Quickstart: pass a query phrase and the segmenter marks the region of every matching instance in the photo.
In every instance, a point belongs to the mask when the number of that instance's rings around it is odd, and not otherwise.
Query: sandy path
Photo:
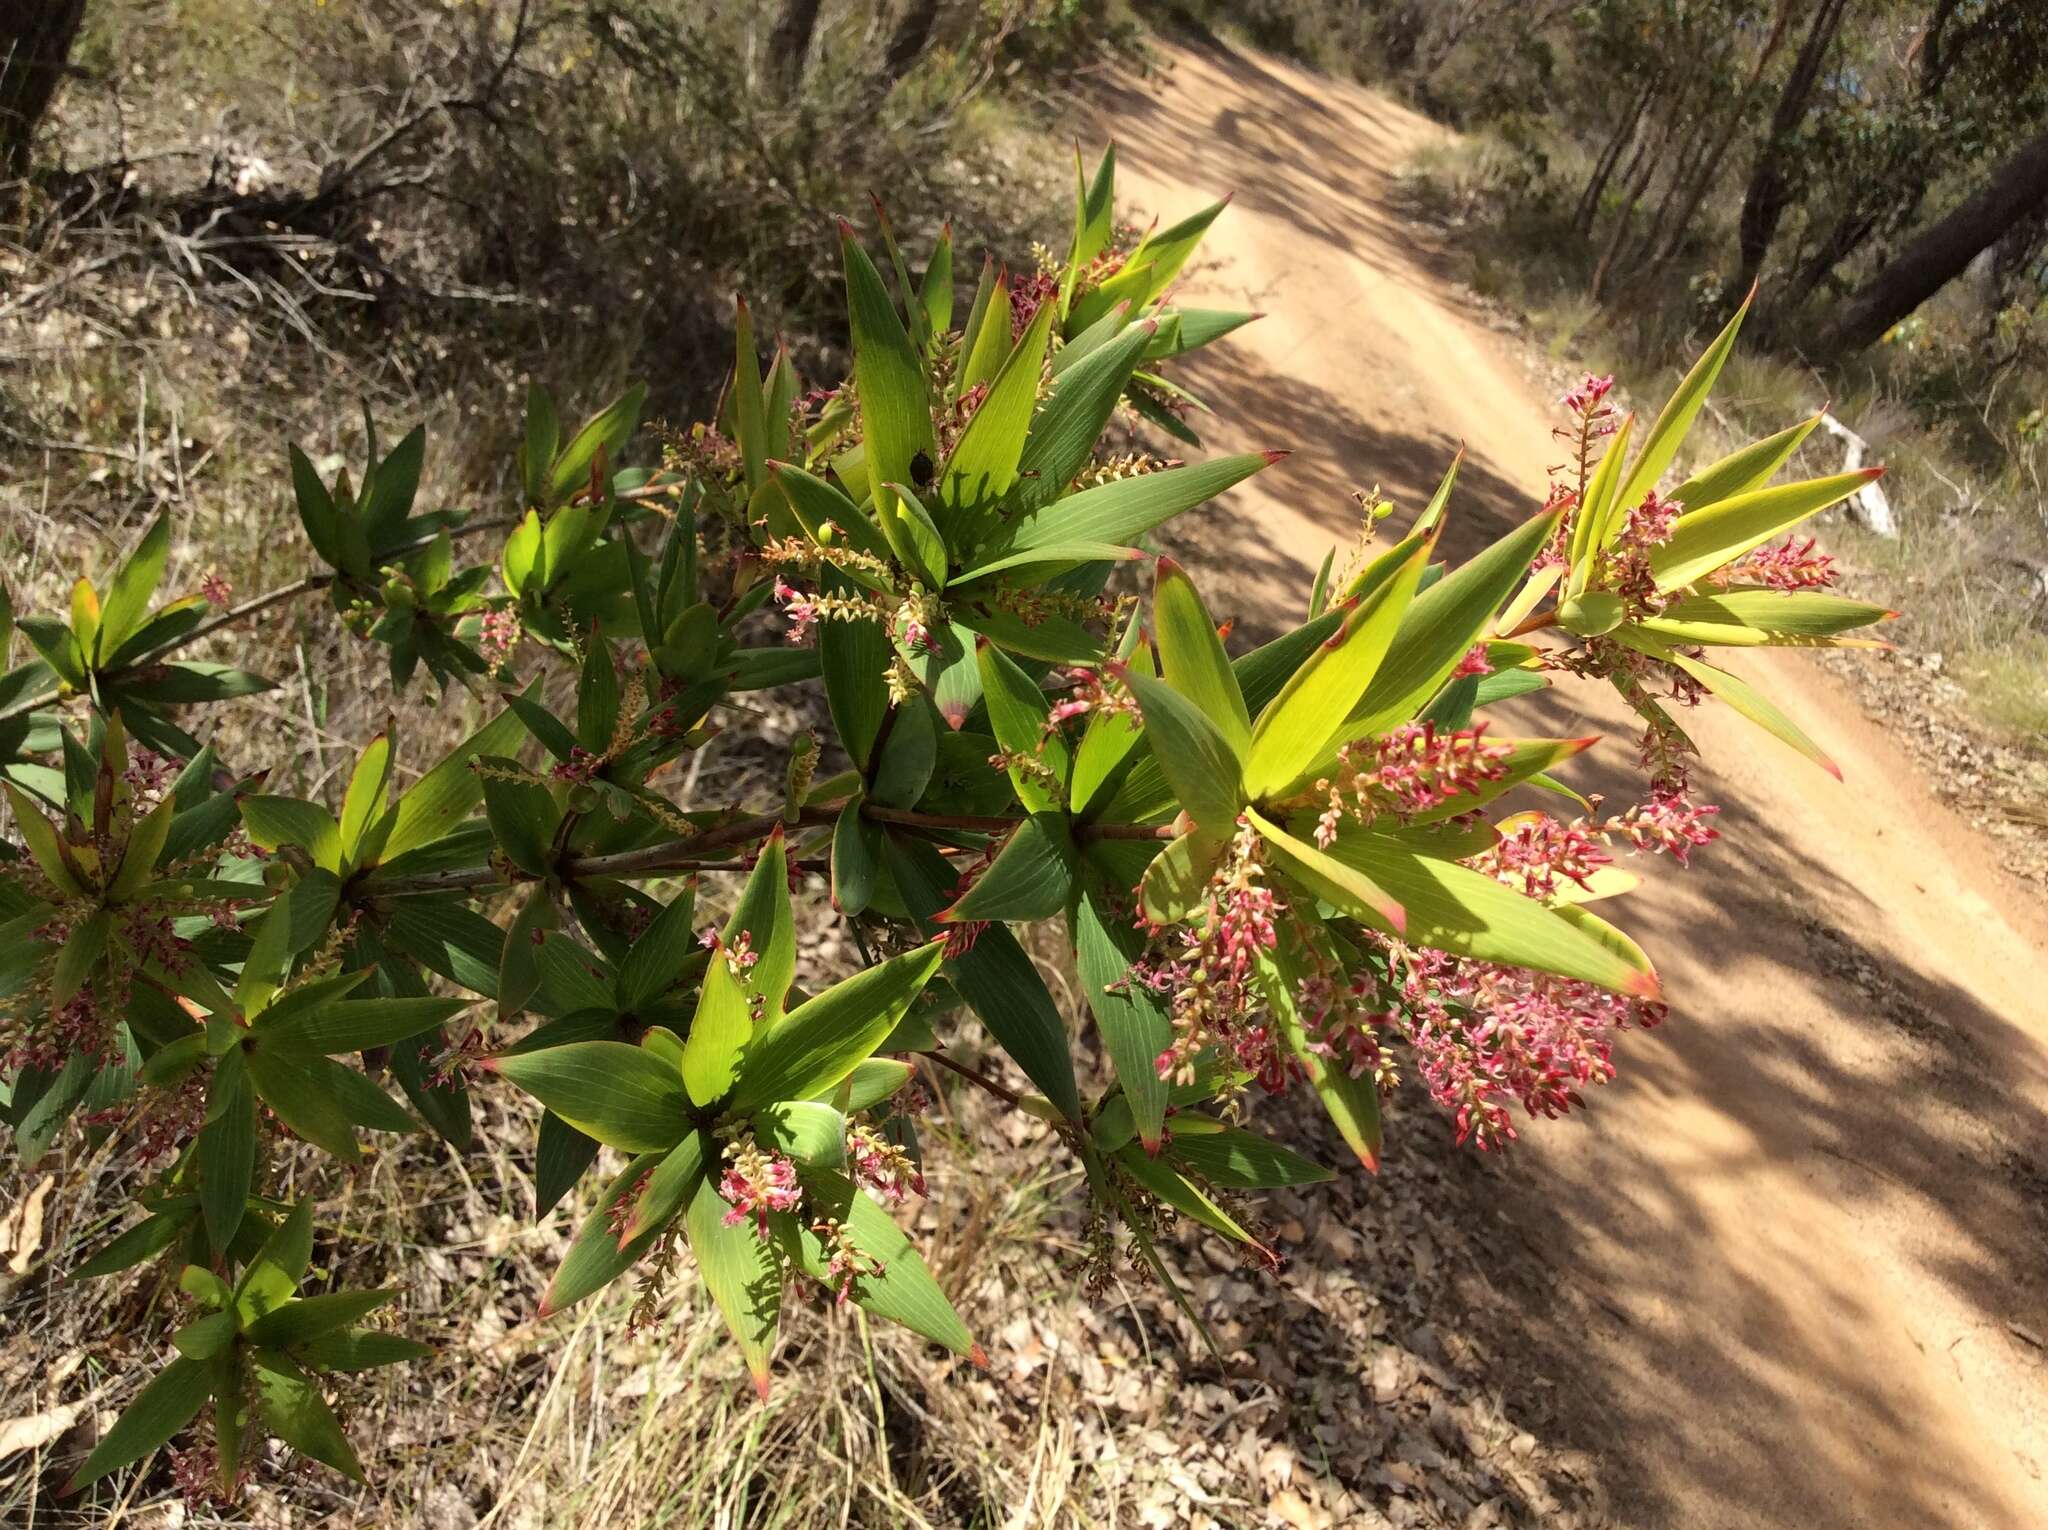
[[[2042,1256],[2048,1251],[2048,925],[1961,824],[1922,788],[1908,759],[1810,661],[1770,655],[1745,664],[1841,763],[1844,787],[1711,703],[1694,721],[1728,837],[1682,874],[1662,861],[1619,915],[1659,959],[1675,1009],[1667,1029],[1623,1048],[1620,1077],[1583,1116],[1530,1129],[1503,1178],[1504,1254],[1539,1352],[1584,1355],[1558,1378],[1569,1427],[1598,1458],[1622,1524],[2048,1525],[2048,1364]],[[1221,418],[1206,431],[1213,450],[1290,445],[1297,455],[1238,494],[1189,553],[1207,584],[1234,592],[1242,627],[1253,634],[1297,613],[1315,563],[1354,530],[1349,490],[1379,482],[1405,507],[1418,506],[1459,440],[1467,445],[1452,541],[1461,556],[1531,510],[1554,452],[1550,403],[1515,350],[1464,303],[1390,201],[1390,169],[1440,130],[1385,100],[1276,63],[1214,49],[1172,49],[1170,79],[1109,94],[1101,126],[1119,142],[1121,211],[1181,215],[1208,194],[1236,193],[1185,293],[1192,300],[1270,312],[1190,372]],[[1612,733],[1610,791],[1627,792],[1631,731],[1606,691],[1553,692],[1514,722],[1519,730]],[[1392,1146],[1436,1124],[1410,1116],[1392,1123]]]

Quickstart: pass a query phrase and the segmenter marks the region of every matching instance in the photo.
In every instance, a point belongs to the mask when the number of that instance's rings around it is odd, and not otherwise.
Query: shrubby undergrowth
[[[294,449],[290,477],[315,571],[237,606],[220,585],[160,601],[171,527],[161,519],[111,574],[77,580],[67,612],[3,614],[36,655],[0,678],[0,757],[15,834],[0,872],[0,1030],[14,1152],[29,1161],[72,1132],[154,1164],[125,1229],[72,1274],[82,1280],[154,1261],[179,1292],[161,1366],[70,1479],[79,1491],[180,1438],[231,1495],[261,1433],[352,1477],[363,1470],[331,1407],[352,1373],[425,1353],[377,1318],[394,1295],[309,1282],[318,1208],[282,1198],[271,1165],[293,1137],[353,1164],[368,1133],[431,1131],[467,1150],[473,1091],[517,1087],[541,1102],[534,1213],[546,1215],[612,1148],[621,1157],[545,1297],[554,1312],[631,1273],[652,1322],[672,1281],[702,1280],[765,1391],[783,1300],[805,1285],[979,1360],[981,1349],[888,1209],[920,1193],[920,1071],[944,1068],[1051,1127],[1083,1172],[1097,1278],[1129,1261],[1186,1303],[1153,1248],[1162,1223],[1185,1217],[1271,1267],[1256,1192],[1332,1173],[1241,1124],[1247,1091],[1311,1090],[1365,1169],[1380,1153],[1380,1098],[1406,1060],[1479,1147],[1511,1140],[1516,1116],[1558,1116],[1610,1075],[1613,1033],[1662,1019],[1663,995],[1649,955],[1589,905],[1633,887],[1627,854],[1687,855],[1716,833],[1690,786],[1684,709],[1711,693],[1818,760],[1798,726],[1706,651],[1724,645],[1852,646],[1884,610],[1827,593],[1828,567],[1793,531],[1868,475],[1771,485],[1809,421],[1666,486],[1665,476],[1733,343],[1739,314],[1652,423],[1615,418],[1600,378],[1563,400],[1567,463],[1532,516],[1456,569],[1435,558],[1457,475],[1385,546],[1378,503],[1348,564],[1326,561],[1294,631],[1235,655],[1185,572],[1140,550],[1152,530],[1274,464],[1280,452],[1177,460],[1107,451],[1104,431],[1127,411],[1198,453],[1175,360],[1251,319],[1177,304],[1172,286],[1222,204],[1139,234],[1115,223],[1112,155],[1078,181],[1072,244],[1036,271],[960,270],[944,237],[914,270],[890,237],[879,262],[841,225],[852,375],[810,388],[737,307],[734,367],[715,417],[667,439],[658,469],[618,468],[641,411],[637,390],[574,430],[538,387],[529,398],[509,516],[421,508],[421,430],[330,480]],[[338,808],[267,791],[263,761],[225,759],[213,724],[268,678],[180,654],[286,600],[321,596],[386,659],[392,686],[461,687],[492,702],[492,720],[400,792],[394,728],[364,740]],[[1561,774],[1595,740],[1500,738],[1479,713],[1561,672],[1610,681],[1643,719],[1641,797],[1619,809],[1580,797]],[[746,691],[822,686],[833,734],[792,748],[780,801],[693,801],[685,762]],[[829,986],[799,967],[792,892],[822,877],[866,964]],[[1043,920],[1063,931],[1088,1012],[1064,1016],[1013,930]],[[698,917],[700,878],[744,879],[729,919]],[[1015,1071],[964,1063],[949,1042],[985,1032]],[[1115,1083],[1084,1093],[1075,1048],[1100,1046]],[[1129,563],[1150,563],[1148,597],[1107,593]],[[1556,805],[1494,816],[1517,787]]]

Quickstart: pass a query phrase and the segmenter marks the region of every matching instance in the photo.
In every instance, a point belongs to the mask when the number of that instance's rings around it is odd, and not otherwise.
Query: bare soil
[[[1823,667],[1793,653],[1738,659],[1842,766],[1841,784],[1711,702],[1691,719],[1726,836],[1684,872],[1660,860],[1619,915],[1660,961],[1674,1014],[1667,1028],[1624,1049],[1621,1077],[1568,1122],[1538,1123],[1487,1180],[1502,1218],[1492,1276],[1522,1353],[1493,1359],[1496,1379],[1534,1365],[1555,1381],[1552,1439],[1589,1453],[1614,1520],[1630,1525],[2005,1526],[2048,1523],[2044,1146],[2048,1146],[2048,926],[2040,906],[1930,787],[1928,770]],[[1551,394],[1540,369],[1452,279],[1445,254],[1395,213],[1392,171],[1441,129],[1375,94],[1213,43],[1163,48],[1164,77],[1107,91],[1101,122],[1118,139],[1121,214],[1180,216],[1209,194],[1236,193],[1182,292],[1186,301],[1270,312],[1190,367],[1190,384],[1218,410],[1204,437],[1213,450],[1291,446],[1291,459],[1240,489],[1183,548],[1206,588],[1233,592],[1240,631],[1255,637],[1297,616],[1315,566],[1357,531],[1351,491],[1378,483],[1404,507],[1418,507],[1462,443],[1451,551],[1463,557],[1533,510],[1556,452]],[[1587,687],[1552,691],[1502,718],[1512,732],[1611,734],[1593,784],[1619,797],[1630,790],[1633,730],[1610,692]],[[1434,1125],[1412,1112],[1393,1121],[1391,1150]]]

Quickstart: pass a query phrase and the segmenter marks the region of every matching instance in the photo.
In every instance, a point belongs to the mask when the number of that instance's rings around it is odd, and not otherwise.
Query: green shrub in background
[[[881,266],[841,227],[853,375],[807,392],[781,350],[764,362],[742,303],[733,372],[716,418],[672,439],[659,469],[620,469],[640,409],[637,391],[572,432],[540,389],[528,400],[515,513],[500,521],[417,507],[420,431],[328,483],[294,450],[292,483],[317,572],[234,608],[220,589],[159,603],[171,529],[160,519],[102,587],[81,577],[65,613],[4,615],[37,655],[0,678],[0,763],[15,831],[0,872],[0,1035],[15,1153],[31,1161],[69,1129],[155,1159],[128,1226],[74,1276],[161,1261],[187,1303],[165,1362],[71,1479],[80,1490],[181,1435],[209,1404],[217,1486],[233,1492],[259,1430],[352,1477],[362,1469],[326,1400],[338,1377],[426,1352],[373,1318],[396,1292],[307,1289],[315,1202],[285,1203],[269,1170],[290,1137],[354,1163],[363,1133],[431,1131],[465,1149],[474,1090],[515,1086],[546,1107],[533,1153],[539,1214],[559,1203],[610,1146],[624,1157],[555,1275],[545,1307],[560,1310],[640,1266],[645,1317],[684,1270],[705,1283],[764,1390],[786,1291],[805,1282],[968,1356],[981,1350],[886,1206],[919,1193],[918,1070],[944,1067],[1051,1127],[1084,1171],[1098,1275],[1128,1256],[1181,1295],[1153,1248],[1162,1221],[1183,1216],[1275,1264],[1246,1210],[1251,1193],[1330,1172],[1240,1124],[1246,1090],[1312,1089],[1361,1163],[1377,1163],[1380,1097],[1406,1050],[1465,1135],[1488,1147],[1514,1136],[1508,1105],[1556,1116],[1611,1074],[1611,1033],[1663,1017],[1650,958],[1587,904],[1634,885],[1609,851],[1685,854],[1714,835],[1687,782],[1682,707],[1711,692],[1813,756],[1819,752],[1764,696],[1703,657],[1708,646],[1840,645],[1886,612],[1825,593],[1826,561],[1785,535],[1864,476],[1769,486],[1808,424],[1659,489],[1735,337],[1732,323],[1638,443],[1595,378],[1566,399],[1572,460],[1540,511],[1456,569],[1435,560],[1456,469],[1398,542],[1322,568],[1301,627],[1234,656],[1188,576],[1152,560],[1150,599],[1106,593],[1151,530],[1272,464],[1278,452],[1171,463],[1102,446],[1120,410],[1196,446],[1172,363],[1251,317],[1177,305],[1171,287],[1222,204],[1137,238],[1115,226],[1112,155],[1078,186],[1072,246],[1044,270],[966,280],[943,238],[916,274],[889,238]],[[280,600],[321,590],[402,688],[425,674],[492,700],[491,721],[401,792],[392,729],[364,741],[338,809],[265,791],[265,771],[201,741],[211,717],[269,681],[179,653]],[[1474,710],[1543,687],[1556,670],[1610,679],[1644,718],[1645,796],[1618,815],[1581,800],[1555,773],[1592,740],[1497,739]],[[808,737],[792,750],[779,802],[679,799],[673,767],[710,738],[716,709],[745,690],[821,684],[843,771]],[[793,887],[823,876],[866,964],[830,985],[798,968]],[[1012,929],[1039,920],[1062,927],[1089,1013],[1065,1018]],[[1070,1024],[1091,1024],[1116,1082],[1084,1094]],[[699,928],[697,877],[745,878],[729,919]],[[1486,811],[1517,785],[1580,805],[1575,817]],[[963,1063],[948,1045],[980,1031],[1015,1065],[1007,1080]],[[795,642],[745,642],[777,608]]]

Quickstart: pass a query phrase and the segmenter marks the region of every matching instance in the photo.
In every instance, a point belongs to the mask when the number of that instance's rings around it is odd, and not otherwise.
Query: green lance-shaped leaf
[[[1350,733],[1353,737],[1382,732],[1412,717],[1434,695],[1467,652],[1487,634],[1495,612],[1510,597],[1555,530],[1560,512],[1539,515],[1510,531],[1465,564],[1428,587],[1412,600],[1365,695],[1352,712]]]
[[[1076,196],[1075,227],[1070,252],[1068,278],[1091,262],[1108,247],[1113,231],[1113,205],[1115,170],[1115,146],[1112,142],[1105,149],[1091,178],[1085,175],[1078,145],[1075,152]]]
[[[589,421],[557,456],[549,477],[549,504],[557,503],[589,485],[592,466],[601,448],[607,460],[615,463],[636,426],[646,391],[644,385],[636,385]],[[558,570],[548,569],[550,577]]]
[[[879,805],[911,807],[926,793],[937,759],[938,727],[934,708],[918,693],[899,706],[869,786],[868,796]]]
[[[699,1272],[740,1350],[759,1394],[765,1399],[769,1389],[769,1358],[773,1348],[782,1297],[783,1274],[774,1246],[759,1236],[751,1218],[726,1223],[730,1205],[718,1194],[715,1175],[700,1175],[688,1203],[685,1225]]]
[[[118,1235],[89,1258],[70,1270],[68,1278],[74,1280],[96,1278],[128,1269],[156,1257],[185,1235],[192,1223],[189,1197],[186,1209],[178,1214],[164,1212],[151,1215]]]
[[[815,1215],[841,1222],[850,1243],[881,1273],[857,1275],[852,1284],[851,1299],[869,1313],[896,1323],[948,1348],[985,1364],[983,1353],[935,1281],[923,1259],[890,1216],[841,1175],[827,1171],[807,1171],[802,1174],[808,1209]],[[809,1226],[790,1216],[777,1216],[771,1224],[784,1251],[805,1275],[831,1285],[830,1253]]]
[[[732,380],[733,410],[737,440],[742,456],[744,480],[750,493],[759,487],[763,479],[768,442],[768,424],[751,313],[743,297],[735,297],[735,368]]]
[[[1185,571],[1170,559],[1160,558],[1155,566],[1154,618],[1162,681],[1193,703],[1217,727],[1240,758],[1247,752],[1251,737],[1251,722],[1238,682],[1214,620]]]
[[[243,1273],[232,1294],[239,1317],[250,1324],[291,1302],[311,1262],[314,1228],[314,1201],[309,1197],[300,1201],[272,1228]]]
[[[1229,203],[1231,197],[1225,197],[1167,228],[1150,234],[1127,260],[1126,265],[1146,264],[1151,267],[1151,278],[1142,302],[1148,303],[1162,294],[1178,275],[1211,225]]]
[[[1744,447],[1701,469],[1671,492],[1670,498],[1688,511],[1701,509],[1727,498],[1761,488],[1796,451],[1819,424],[1824,415],[1818,414],[1792,427]]]
[[[506,755],[517,747],[523,732],[520,720],[508,710],[493,717],[402,793],[393,809],[378,858],[386,862],[437,840],[461,823],[482,798],[481,783],[468,763],[481,755]]]
[[[516,762],[500,757],[484,757],[477,762],[486,772],[480,781],[486,812],[496,844],[513,865],[530,876],[541,877],[550,873],[553,854],[553,840],[560,821],[560,812],[547,788],[523,776]]]
[[[956,398],[981,383],[993,382],[1011,351],[1011,302],[1004,282],[998,279],[990,286],[987,301],[979,305],[963,335],[961,350],[962,362],[954,395]]]
[[[163,576],[169,551],[168,515],[160,513],[148,528],[133,554],[120,566],[110,585],[94,637],[92,656],[97,664],[112,658],[126,639],[141,625]]]
[[[846,1116],[836,1107],[819,1099],[785,1100],[763,1107],[754,1114],[752,1124],[758,1140],[768,1148],[807,1166],[838,1169],[845,1161]]]
[[[1372,927],[1397,935],[1404,935],[1408,927],[1408,913],[1400,899],[1367,870],[1340,860],[1309,842],[1299,838],[1252,810],[1247,810],[1250,823],[1279,857],[1282,869],[1330,903]]]
[[[855,238],[850,225],[841,222],[840,231],[854,353],[854,371],[862,425],[869,482],[877,486],[874,497],[878,521],[889,543],[905,561],[916,562],[900,526],[893,492],[881,486],[910,480],[912,460],[922,452],[929,459],[934,449],[927,380],[918,356],[879,274]]]
[[[1245,802],[1239,757],[1225,734],[1191,702],[1158,680],[1150,679],[1127,665],[1114,670],[1138,699],[1155,758],[1183,808],[1204,828],[1215,833],[1228,833]]]
[[[68,1495],[113,1472],[140,1459],[162,1446],[195,1417],[210,1391],[210,1370],[204,1363],[181,1357],[173,1361],[138,1394],[66,1484],[64,1492]]]
[[[1059,498],[1087,463],[1157,325],[1144,320],[1061,374],[1036,416],[1019,467],[1020,476],[1011,496],[1015,513],[1026,514]],[[1041,538],[1045,541],[1113,541],[1117,538],[1063,534]]]
[[[340,870],[340,829],[330,814],[317,804],[280,796],[253,794],[239,798],[239,807],[251,841],[259,847],[270,851],[289,844],[305,850],[319,868],[331,871]]]
[[[1169,1091],[1157,1068],[1157,1059],[1172,1042],[1172,1028],[1160,997],[1132,975],[1132,965],[1142,953],[1142,942],[1125,920],[1106,915],[1092,894],[1076,903],[1071,923],[1079,981],[1113,1064],[1136,1129],[1148,1151],[1157,1150]]]
[[[470,1001],[421,997],[393,997],[341,1000],[294,1013],[280,1021],[264,1015],[254,1033],[259,1047],[280,1052],[336,1055],[392,1045],[419,1035],[461,1012]]]
[[[873,1108],[892,1097],[910,1081],[915,1071],[910,1063],[896,1058],[870,1057],[859,1062],[848,1076],[816,1097],[826,1099],[843,1113],[849,1115]]]
[[[1651,551],[1650,564],[1659,591],[1680,589],[1787,532],[1821,510],[1850,496],[1885,471],[1879,467],[1736,494],[1677,517],[1669,541]]]
[[[1733,349],[1738,332],[1754,298],[1754,289],[1686,375],[1651,425],[1639,455],[1621,485],[1601,533],[1601,547],[1610,546],[1618,536],[1627,512],[1651,492],[1677,453]]]
[[[869,968],[827,989],[762,1030],[741,1066],[729,1106],[733,1111],[751,1111],[774,1101],[806,1098],[824,1091],[844,1077],[890,1033],[940,965],[944,945],[936,941]]]
[[[822,670],[829,708],[841,743],[857,766],[866,769],[889,706],[887,679],[890,662],[890,643],[879,620],[821,623],[818,638]],[[834,576],[823,581],[828,593],[846,594],[851,586]]]
[[[1897,613],[1882,606],[1818,591],[1781,592],[1776,590],[1739,588],[1684,597],[1668,606],[1658,615],[1637,625],[1666,643],[1720,646],[1827,646],[1877,641],[1841,639],[1841,634],[1897,617]]]
[[[619,1239],[622,1244],[634,1243],[644,1235],[665,1228],[694,1194],[703,1177],[707,1159],[704,1135],[693,1132],[671,1150],[644,1176],[644,1183]]]
[[[545,503],[548,495],[548,476],[560,444],[560,422],[553,398],[537,380],[529,383],[524,433],[520,457],[521,479],[529,506]]]
[[[1388,579],[1362,598],[1344,617],[1340,629],[1310,653],[1272,702],[1261,713],[1253,732],[1245,769],[1245,788],[1255,798],[1279,791],[1328,754],[1345,730],[1344,721],[1367,693],[1407,613],[1434,540],[1426,535],[1412,537],[1413,546]]]
[[[768,465],[771,475],[781,484],[793,512],[814,541],[826,543],[828,526],[836,527],[847,547],[885,560],[891,556],[891,549],[867,514],[832,483],[788,462],[772,461]],[[869,587],[887,593],[887,584],[864,571],[852,570],[844,576]]]
[[[1057,805],[1062,795],[1058,784],[1067,780],[1071,763],[1067,743],[1057,731],[1048,732],[1045,725],[1051,701],[1036,683],[1014,660],[990,643],[978,643],[976,656],[991,727],[999,745],[1013,762],[1036,758],[1045,768],[1051,779],[1012,763],[1008,768],[1013,787],[1027,812],[1037,812]]]
[[[618,1009],[629,1014],[660,999],[679,978],[687,961],[700,948],[693,922],[695,907],[694,889],[687,886],[661,911],[634,942],[618,969],[612,986]]]
[[[1010,551],[1073,543],[1128,545],[1167,520],[1205,502],[1287,455],[1282,450],[1242,454],[1120,479],[1056,500],[1016,523],[1004,546]]]
[[[1195,1221],[1237,1241],[1259,1250],[1271,1260],[1272,1254],[1224,1209],[1164,1160],[1151,1157],[1139,1144],[1127,1144],[1113,1155],[1125,1171],[1155,1197]]]
[[[1199,905],[1228,838],[1227,834],[1195,827],[1171,840],[1148,865],[1140,888],[1143,913],[1157,924],[1181,923]]]
[[[790,897],[786,840],[779,824],[762,844],[761,851],[722,937],[728,945],[736,946],[744,933],[756,958],[747,975],[747,988],[766,996],[768,1018],[779,1016],[796,968],[795,932]]]
[[[1127,319],[1144,305],[1152,288],[1153,271],[1150,262],[1127,261],[1116,272],[1073,302],[1068,313],[1065,329],[1077,343],[1092,332],[1110,315],[1120,313]]]
[[[1378,1088],[1374,1076],[1353,1077],[1314,1046],[1297,1009],[1301,981],[1311,970],[1299,942],[1318,938],[1328,945],[1327,933],[1292,922],[1283,925],[1277,947],[1259,960],[1255,974],[1282,1039],[1307,1076],[1332,1123],[1368,1172],[1377,1173],[1382,1144]],[[1325,949],[1325,959],[1331,959],[1335,953]]]
[[[1146,361],[1169,358],[1205,347],[1241,327],[1262,317],[1261,313],[1188,308],[1178,308],[1169,313],[1161,313],[1161,331],[1146,353]]]
[[[217,1063],[209,1091],[207,1115],[197,1142],[196,1157],[200,1174],[199,1195],[209,1243],[217,1253],[228,1250],[243,1220],[254,1173],[257,1145],[255,1095],[246,1075],[243,1052],[237,1048],[226,1052]]]
[[[384,815],[392,769],[393,742],[388,727],[372,737],[359,757],[346,792],[339,827],[341,850],[345,861],[352,865],[357,861],[366,833]]]
[[[1032,961],[1006,927],[996,923],[983,930],[969,947],[945,964],[946,977],[1003,1048],[1063,1115],[1078,1121],[1082,1111],[1067,1033],[1059,1010]],[[956,875],[932,845],[890,833],[884,836],[884,860],[909,912],[928,936],[944,933],[934,917],[947,900]]]
[[[335,1417],[326,1404],[316,1383],[289,1357],[268,1349],[255,1349],[250,1356],[256,1412],[270,1432],[296,1450],[358,1482],[365,1481],[361,1465]]]
[[[302,1344],[334,1330],[351,1326],[372,1312],[395,1301],[400,1293],[394,1289],[332,1291],[290,1301],[252,1322],[246,1331],[249,1342],[280,1350],[295,1350]]]
[[[613,1216],[642,1177],[655,1170],[665,1156],[662,1152],[637,1155],[608,1185],[583,1223],[542,1298],[537,1315],[543,1318],[563,1310],[605,1286],[635,1264],[657,1237],[660,1230],[652,1227],[621,1244],[613,1227]],[[681,1145],[702,1144],[701,1134],[691,1133]]]
[[[331,495],[309,459],[296,445],[291,445],[288,452],[297,510],[303,526],[316,553],[329,567],[340,569],[345,566],[341,518]],[[350,572],[367,573],[367,567]]]
[[[1744,717],[1757,724],[1840,780],[1843,775],[1838,765],[1775,703],[1740,676],[1690,657],[1640,633],[1626,632],[1619,635],[1627,644],[1679,668]]]
[[[874,897],[879,875],[879,828],[864,818],[861,810],[863,798],[858,794],[843,806],[835,823],[831,856],[831,896],[835,908],[851,917],[864,912]]]
[[[1331,1171],[1277,1144],[1243,1130],[1231,1128],[1197,1134],[1188,1130],[1188,1118],[1178,1118],[1170,1155],[1178,1166],[1191,1170],[1210,1183],[1229,1188],[1264,1189],[1328,1181],[1334,1177]]]
[[[1023,922],[1053,917],[1065,908],[1073,883],[1077,857],[1063,812],[1047,811],[1031,815],[1012,832],[993,861],[961,898],[937,916],[942,923],[985,921]]]
[[[675,1068],[642,1049],[617,1042],[588,1041],[526,1053],[500,1055],[489,1065],[579,1130],[601,1142],[629,1152],[665,1151],[677,1145],[689,1126],[689,1097]]]
[[[1523,896],[1493,878],[1455,863],[1418,854],[1388,837],[1347,825],[1340,829],[1327,857],[1369,876],[1403,904],[1408,919],[1407,942],[1479,960],[1558,974],[1647,999],[1660,997],[1658,981],[1560,917],[1558,912]]]
[[[745,986],[733,970],[727,947],[722,945],[713,955],[700,987],[698,1003],[684,1051],[681,1075],[691,1097],[709,1103],[724,1099],[738,1076],[741,1060],[754,1033],[753,1013]]]
[[[296,1357],[301,1363],[321,1372],[353,1373],[429,1358],[434,1352],[430,1346],[395,1334],[376,1331],[327,1332],[297,1346]]]
[[[946,507],[954,513],[974,514],[1006,496],[1014,484],[1030,429],[1054,313],[1050,304],[1044,303],[998,373],[940,473],[940,489]]]

